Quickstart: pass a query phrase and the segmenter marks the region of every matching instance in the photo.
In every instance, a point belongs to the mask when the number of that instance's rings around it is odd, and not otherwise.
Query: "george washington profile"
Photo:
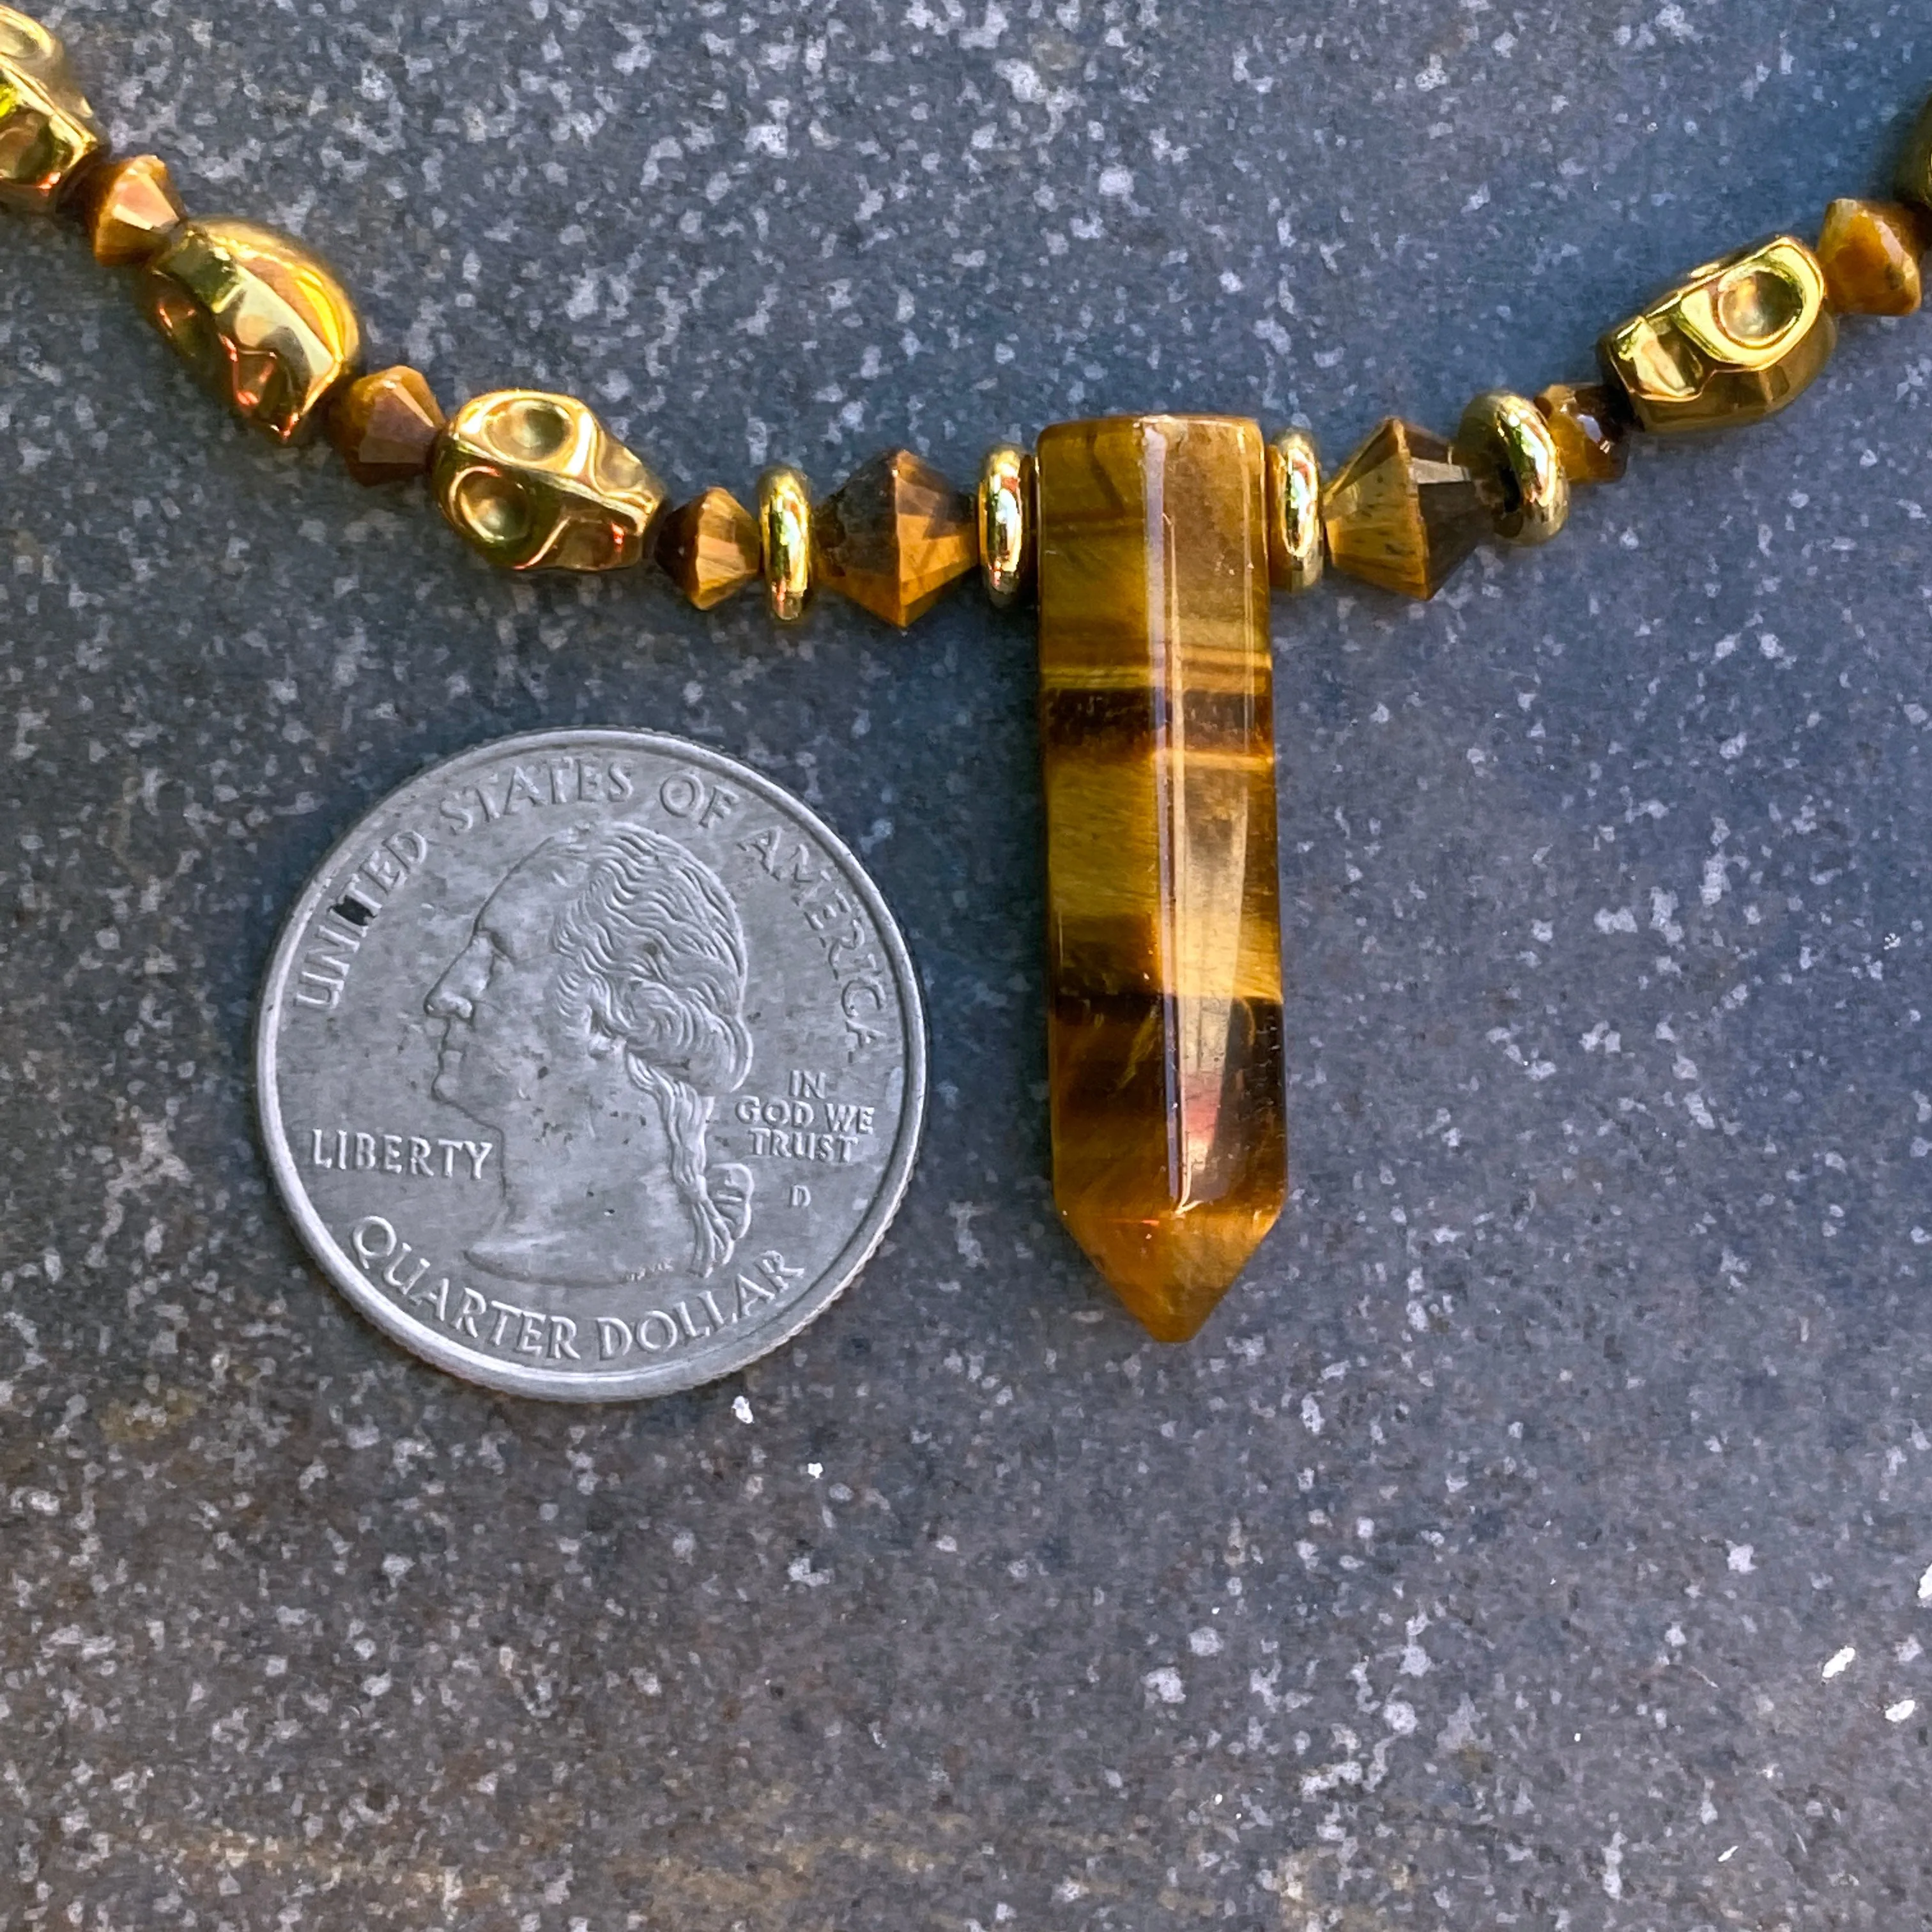
[[[706,1137],[716,1100],[740,1088],[749,1073],[753,1046],[743,1016],[747,974],[745,940],[734,904],[716,874],[680,844],[640,826],[573,830],[548,842],[508,874],[478,915],[470,939],[428,997],[425,1011],[446,1026],[434,1095],[499,1133],[505,1200],[496,1225],[467,1252],[475,1265],[511,1282],[556,1287],[610,1287],[663,1276],[707,1277],[726,1264],[750,1225],[752,1179],[742,1166],[709,1167]]]

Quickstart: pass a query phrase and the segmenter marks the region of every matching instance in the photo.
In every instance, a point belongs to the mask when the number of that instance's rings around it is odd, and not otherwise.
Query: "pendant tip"
[[[1245,1210],[1202,1209],[1129,1219],[1094,1214],[1063,1205],[1062,1216],[1081,1246],[1130,1312],[1156,1342],[1178,1346],[1198,1335],[1279,1218],[1285,1202],[1276,1201]]]

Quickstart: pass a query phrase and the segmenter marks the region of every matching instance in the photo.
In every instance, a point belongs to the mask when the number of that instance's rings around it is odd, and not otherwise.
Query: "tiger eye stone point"
[[[412,368],[400,364],[359,379],[345,390],[332,407],[327,426],[328,436],[356,481],[368,487],[410,479],[428,471],[446,416],[424,376]]]
[[[727,490],[714,487],[668,515],[662,528],[656,551],[658,562],[678,590],[699,610],[712,610],[755,582],[761,572],[761,550],[758,522],[752,513]]]
[[[1049,915],[1049,1062],[1056,1201],[1067,1227],[1136,1316],[1158,1340],[1183,1342],[1198,1332],[1282,1211],[1288,1189],[1265,449],[1257,424],[1220,418],[1154,416],[1065,424],[1047,430],[1038,446],[1040,640]]]
[[[187,216],[166,164],[158,156],[146,154],[110,164],[96,171],[77,192],[84,206],[86,225],[94,260],[103,266],[136,266],[151,259]]]
[[[1915,313],[1923,302],[1922,258],[1932,243],[1932,212],[1905,203],[1840,198],[1828,206],[1816,251],[1826,276],[1828,298],[1834,308],[1846,314],[1902,316]]]
[[[933,608],[956,583],[980,567],[976,504],[938,471],[910,452],[899,449],[883,454],[863,466],[814,513],[818,580],[890,624],[905,628]]]

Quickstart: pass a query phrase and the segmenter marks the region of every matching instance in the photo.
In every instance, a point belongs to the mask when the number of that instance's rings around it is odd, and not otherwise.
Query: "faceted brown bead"
[[[1322,504],[1330,562],[1336,568],[1385,589],[1421,600],[1432,598],[1455,570],[1491,532],[1491,517],[1475,476],[1454,460],[1449,445],[1426,430],[1393,418],[1385,422],[1329,485]]]
[[[1572,485],[1597,484],[1621,481],[1627,469],[1630,426],[1619,410],[1614,393],[1603,385],[1556,384],[1544,389],[1535,398],[1536,405],[1546,419],[1567,474]]]
[[[1917,311],[1923,298],[1921,260],[1932,242],[1932,214],[1903,203],[1840,199],[1829,204],[1816,253],[1826,274],[1828,298],[1834,308],[1844,314],[1901,316]]]
[[[980,555],[976,503],[936,470],[909,452],[899,449],[867,464],[815,512],[814,537],[819,581],[890,623],[904,628],[930,610],[958,580],[979,568]]]
[[[174,188],[166,164],[159,158],[148,154],[112,164],[101,169],[85,186],[86,226],[95,260],[105,266],[130,266],[144,262],[157,253],[168,236],[185,219],[185,210]]]
[[[1198,1331],[1280,1214],[1286,1198],[1286,1090],[1264,445],[1258,424],[1223,418],[1156,416],[1065,424],[1046,430],[1037,448],[1040,628],[1049,928],[1049,1064],[1056,1202],[1070,1229],[1138,1319],[1160,1341],[1182,1342]]]
[[[446,418],[424,378],[411,367],[398,366],[361,379],[351,385],[332,410],[328,427],[330,440],[357,482],[370,486],[412,478],[427,471]]]
[[[658,541],[657,560],[677,588],[699,610],[710,610],[756,581],[761,573],[760,542],[756,518],[728,491],[714,487],[668,516]]]

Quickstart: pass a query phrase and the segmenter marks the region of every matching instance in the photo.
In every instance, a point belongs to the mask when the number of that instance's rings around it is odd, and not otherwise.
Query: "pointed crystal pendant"
[[[1286,1196],[1286,1111],[1264,446],[1257,424],[1223,418],[1154,416],[1064,424],[1046,432],[1037,452],[1042,716],[1048,851],[1050,1053],[1056,1199],[1069,1228],[1137,1317],[1158,1340],[1181,1342],[1197,1332],[1281,1213]]]
[[[979,568],[980,560],[975,503],[934,468],[909,452],[898,449],[868,463],[814,514],[818,581],[888,622],[904,628],[929,610],[956,582]]]

